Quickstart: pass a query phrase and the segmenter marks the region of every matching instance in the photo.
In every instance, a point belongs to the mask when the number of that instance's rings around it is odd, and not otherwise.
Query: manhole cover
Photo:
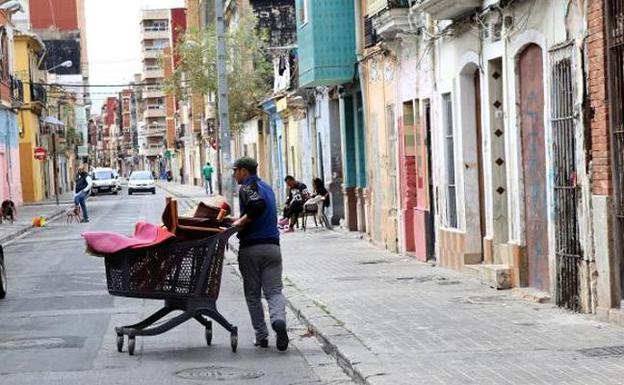
[[[580,349],[579,352],[586,356],[591,357],[613,357],[624,356],[624,346],[609,346],[605,347],[601,347],[584,349]]]
[[[32,338],[11,340],[0,342],[0,350],[19,349],[44,349],[67,348],[78,348],[83,346],[85,337],[80,337],[72,336],[70,337],[52,337]]]
[[[221,381],[234,380],[248,380],[260,378],[264,375],[262,372],[232,367],[218,366],[206,366],[208,367],[193,368],[182,370],[177,372],[176,375],[185,379],[212,379]]]

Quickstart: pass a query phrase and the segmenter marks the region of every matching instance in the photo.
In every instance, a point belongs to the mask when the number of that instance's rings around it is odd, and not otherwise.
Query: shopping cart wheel
[[[231,346],[232,352],[236,352],[238,343],[238,332],[237,327],[234,327],[231,333],[230,339],[231,341]]]
[[[128,352],[130,356],[134,355],[135,345],[135,337],[133,336],[128,338]]]
[[[118,352],[122,352],[123,348],[124,341],[124,337],[123,334],[117,334],[117,348]]]
[[[0,299],[6,298],[5,297],[7,293],[7,277],[3,253],[1,246],[0,247]]]
[[[205,336],[208,347],[209,346],[211,345],[213,335],[212,324],[211,322],[208,322],[208,324],[205,329]]]

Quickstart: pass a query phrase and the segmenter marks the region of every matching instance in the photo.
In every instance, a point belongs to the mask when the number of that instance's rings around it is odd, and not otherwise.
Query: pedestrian
[[[253,327],[255,332],[255,340],[254,345],[264,348],[268,347],[268,331],[265,320],[261,296],[263,292],[268,304],[271,325],[276,334],[276,346],[278,350],[283,351],[287,349],[289,341],[286,327],[285,298],[282,292],[282,261],[277,223],[276,199],[271,187],[257,176],[257,161],[248,157],[242,157],[233,164],[234,177],[239,185],[239,201],[241,217],[232,223],[241,229],[237,235],[240,240],[238,258],[239,267],[243,280],[244,292]]]
[[[212,195],[213,191],[212,186],[212,181],[213,167],[212,167],[210,162],[207,162],[205,166],[203,167],[202,172],[204,179],[206,194],[208,194]]]
[[[82,218],[81,222],[85,223],[89,222],[86,204],[86,197],[88,196],[92,186],[92,178],[87,172],[84,166],[80,166],[78,174],[76,181],[75,193],[74,198],[75,210],[80,206],[82,213]]]
[[[310,195],[306,185],[298,181],[293,176],[289,175],[284,179],[289,188],[287,200],[286,200],[283,212],[283,218],[278,222],[281,227],[289,225],[285,232],[293,232],[295,223],[297,222],[299,216],[303,211],[305,202],[309,199]]]
[[[329,207],[330,201],[330,195],[320,178],[314,178],[312,182],[313,186],[313,193],[311,197],[306,202],[304,206],[305,208],[312,207],[317,210],[317,217],[321,219],[325,208]]]

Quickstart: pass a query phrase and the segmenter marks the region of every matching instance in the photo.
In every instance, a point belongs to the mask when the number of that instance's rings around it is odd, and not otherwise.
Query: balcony
[[[143,133],[145,137],[164,137],[166,133],[166,125],[162,124],[152,124],[147,126]]]
[[[164,150],[164,145],[160,145],[150,144],[150,145],[141,149],[142,155],[147,156],[158,156],[162,154]]]
[[[163,48],[159,47],[144,47],[143,50],[143,60],[148,59],[158,59],[162,57],[164,52]]]
[[[144,119],[145,118],[158,118],[162,117],[164,118],[166,116],[165,111],[165,109],[163,105],[148,105],[146,109],[143,114]]]
[[[165,93],[162,85],[149,85],[144,87],[143,95],[142,95],[144,99],[155,98],[160,98],[165,97]]]
[[[409,5],[407,0],[389,0],[387,1],[378,1],[374,2],[377,11],[373,13],[369,12],[368,15],[371,18],[372,24],[376,34],[385,40],[392,40],[398,32],[407,31],[410,29],[409,20]]]
[[[335,1],[308,1],[308,18],[306,22],[298,18],[297,30],[299,67],[299,86],[303,88],[309,87],[338,85],[351,81],[354,75],[354,66],[356,62],[355,49],[355,25],[354,2],[350,0],[337,0]],[[296,2],[297,7],[305,2]],[[302,14],[301,10],[297,9],[297,15]]]
[[[164,78],[164,69],[159,66],[145,66],[143,69],[143,79],[160,79]]]
[[[414,10],[418,12],[424,12],[430,14],[433,19],[438,20],[451,20],[466,14],[471,11],[480,8],[482,0],[421,0],[414,6]]]
[[[141,39],[143,40],[164,39],[168,39],[170,32],[168,27],[163,25],[153,26],[147,26],[147,25],[142,28],[141,35]]]

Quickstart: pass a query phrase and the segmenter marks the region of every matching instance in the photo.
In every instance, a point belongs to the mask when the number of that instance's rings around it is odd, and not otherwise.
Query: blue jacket
[[[275,244],[279,245],[279,231],[277,227],[277,214],[276,201],[274,193],[270,186],[261,180],[258,176],[252,175],[247,178],[242,184],[239,190],[239,199],[241,215],[246,215],[252,221],[242,229],[238,234],[240,241],[240,248],[251,246],[257,244]]]

